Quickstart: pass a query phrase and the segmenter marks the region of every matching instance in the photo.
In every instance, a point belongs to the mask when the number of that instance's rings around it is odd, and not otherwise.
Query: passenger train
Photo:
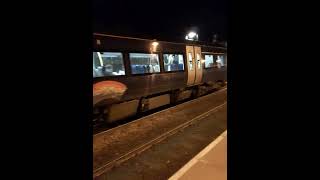
[[[93,101],[94,121],[103,121],[108,123],[116,121],[163,106],[179,102],[186,99],[198,97],[211,91],[227,82],[227,48],[222,46],[221,47],[193,41],[178,43],[128,37],[100,34],[95,33],[93,37]]]

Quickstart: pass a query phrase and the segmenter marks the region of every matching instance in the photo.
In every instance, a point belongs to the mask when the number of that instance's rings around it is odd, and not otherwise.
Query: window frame
[[[205,63],[204,61],[204,70],[205,69],[212,69],[217,68],[213,66],[211,67],[206,67]],[[204,60],[205,61],[205,57],[206,55],[210,55],[214,56],[214,54],[210,54],[206,53],[205,55],[204,53]]]
[[[112,77],[110,78],[115,77],[123,77],[128,76],[128,72],[126,68],[125,57],[125,53],[122,51],[112,50],[108,51],[101,50],[97,51],[93,51],[93,53],[101,52],[106,53],[121,53],[122,57],[122,64],[124,68],[125,74],[123,75],[107,75],[95,77],[92,78],[99,78],[108,77],[108,78]]]
[[[211,55],[216,56],[220,55],[224,56],[226,54],[224,53],[209,53],[205,52],[207,53],[202,53],[204,60],[205,60],[205,55]],[[204,64],[203,67],[205,69],[222,69],[217,67],[211,66],[213,67],[207,67],[205,66],[205,62],[202,64]],[[223,67],[227,66],[224,64],[225,65],[221,67]]]
[[[128,67],[130,70],[130,75],[133,76],[141,76],[146,75],[159,74],[163,73],[162,71],[161,62],[161,58],[160,54],[162,53],[158,52],[152,53],[144,51],[128,51],[127,53],[128,57],[127,55],[128,59]],[[132,69],[130,56],[130,52],[132,55],[132,53],[139,54],[157,54],[158,56],[160,71],[158,72],[149,73],[145,73],[133,74]]]
[[[162,55],[161,59],[162,58],[163,73],[170,73],[181,72],[185,72],[186,70],[186,57],[185,53],[181,52],[163,52]],[[183,70],[169,71],[165,71],[164,64],[164,54],[176,54],[181,55],[183,56],[183,60],[184,64],[183,65],[184,69]]]
[[[228,65],[225,63],[226,61],[225,62],[226,58],[226,54],[224,53],[220,54],[217,54],[217,56],[222,56],[223,58],[223,67],[222,65],[220,69],[225,67]]]

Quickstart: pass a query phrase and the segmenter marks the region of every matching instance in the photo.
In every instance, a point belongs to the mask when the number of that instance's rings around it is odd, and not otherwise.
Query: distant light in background
[[[197,34],[194,32],[190,32],[188,35],[189,38],[194,38]]]
[[[192,31],[188,33],[185,38],[186,40],[197,41],[198,39],[198,34],[195,32]]]

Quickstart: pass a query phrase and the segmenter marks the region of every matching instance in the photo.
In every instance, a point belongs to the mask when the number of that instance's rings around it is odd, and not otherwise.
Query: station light
[[[159,43],[158,42],[154,42],[151,44],[155,47],[158,46]]]
[[[151,49],[150,47],[151,52],[157,52],[157,46],[160,44],[156,41],[155,41],[151,43]]]
[[[188,35],[189,38],[194,38],[196,35],[196,33],[194,32],[190,32]]]
[[[198,40],[198,34],[195,32],[192,31],[188,33],[185,38],[187,40],[195,41]]]

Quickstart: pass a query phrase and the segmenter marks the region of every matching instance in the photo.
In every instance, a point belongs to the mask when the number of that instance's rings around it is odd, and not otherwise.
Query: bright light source
[[[157,42],[153,42],[152,45],[154,46],[158,46],[159,43]]]
[[[190,32],[188,35],[189,38],[194,38],[196,35],[196,33],[194,32]]]
[[[198,40],[198,34],[195,32],[191,32],[193,31],[189,32],[185,38],[187,40]]]
[[[151,53],[154,52],[158,51],[157,50],[157,45],[158,47],[159,43],[155,41],[151,43],[152,46],[150,48]]]

